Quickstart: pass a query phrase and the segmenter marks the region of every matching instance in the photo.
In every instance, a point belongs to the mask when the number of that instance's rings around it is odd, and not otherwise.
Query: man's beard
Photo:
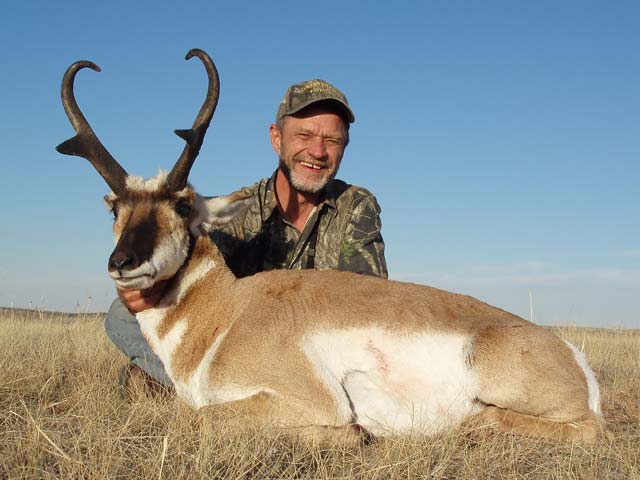
[[[292,187],[296,190],[303,193],[316,194],[323,190],[326,186],[335,176],[338,169],[336,168],[333,172],[324,174],[322,177],[319,176],[318,180],[313,182],[300,178],[292,168],[290,168],[286,161],[280,158],[279,163],[280,168]],[[297,155],[292,160],[293,164],[297,163],[300,159]],[[310,163],[317,163],[314,161],[310,161]]]

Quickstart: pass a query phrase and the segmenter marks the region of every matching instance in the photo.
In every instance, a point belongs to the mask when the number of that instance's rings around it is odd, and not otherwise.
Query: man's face
[[[271,125],[270,130],[271,143],[274,149],[279,156],[281,169],[294,189],[306,193],[316,193],[322,190],[326,185],[337,173],[348,139],[348,133],[343,119],[337,114],[325,109],[320,106],[312,105],[296,115],[285,117],[281,130],[275,125]]]

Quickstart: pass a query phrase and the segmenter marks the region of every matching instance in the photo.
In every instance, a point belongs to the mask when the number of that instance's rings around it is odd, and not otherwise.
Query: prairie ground
[[[558,334],[584,350],[600,382],[604,415],[613,436],[594,445],[549,443],[508,435],[457,430],[431,438],[417,437],[379,440],[365,447],[318,446],[291,438],[281,432],[245,423],[211,425],[172,396],[140,394],[126,401],[118,396],[116,375],[127,360],[108,342],[102,327],[102,315],[69,315],[5,309],[0,311],[0,478],[156,478],[293,479],[303,478],[380,479],[419,478],[450,479],[531,478],[640,479],[640,332],[629,330],[555,328]]]

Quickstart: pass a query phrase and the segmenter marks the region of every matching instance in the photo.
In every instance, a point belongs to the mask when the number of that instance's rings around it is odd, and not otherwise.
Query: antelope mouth
[[[118,288],[121,289],[143,289],[150,288],[157,280],[157,272],[149,265],[144,265],[142,266],[130,271],[124,270],[109,270],[110,277],[115,281]]]
[[[148,275],[141,275],[134,277],[124,277],[119,275],[118,272],[110,272],[111,279],[114,279],[116,284],[119,289],[127,290],[131,289],[140,290],[149,288],[154,285],[156,281],[154,276]]]

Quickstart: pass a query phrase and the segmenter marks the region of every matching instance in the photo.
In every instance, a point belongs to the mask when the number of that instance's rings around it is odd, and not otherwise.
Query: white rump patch
[[[578,364],[582,369],[585,375],[587,383],[589,402],[589,407],[593,412],[599,416],[601,416],[600,393],[599,386],[594,373],[589,365],[584,353],[579,350],[571,343],[565,340],[565,342],[571,349]]]
[[[412,333],[402,334],[377,328],[356,328],[312,333],[303,338],[302,347],[318,374],[335,398],[339,414],[348,419],[355,414],[353,419],[376,435],[385,435],[411,432],[432,434],[455,425],[480,408],[474,401],[480,384],[477,377],[466,365],[465,358],[469,337],[457,334],[435,333]],[[353,413],[349,404],[349,399],[353,406]]]

